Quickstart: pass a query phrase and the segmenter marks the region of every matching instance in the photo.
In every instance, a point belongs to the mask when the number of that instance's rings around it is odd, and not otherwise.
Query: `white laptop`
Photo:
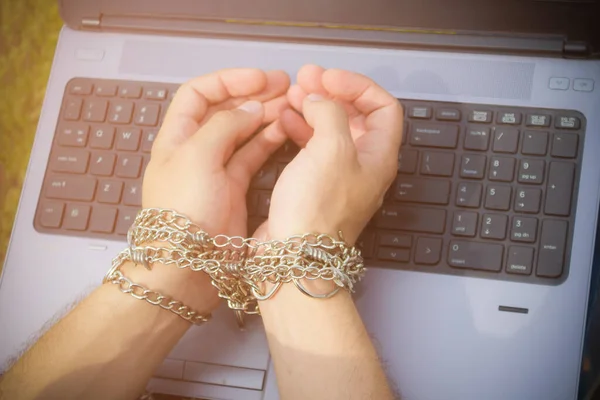
[[[356,296],[357,304],[385,364],[390,379],[406,400],[536,400],[576,398],[600,190],[600,42],[595,34],[598,2],[380,0],[228,1],[175,0],[127,1],[61,0],[60,7],[65,24],[59,40],[0,287],[0,364],[7,365],[47,324],[101,280],[113,256],[125,246],[125,233],[140,205],[141,178],[153,140],[175,88],[189,78],[227,67],[254,67],[285,70],[293,77],[302,65],[310,63],[353,70],[368,75],[397,97],[406,108],[405,138],[399,161],[398,177],[382,207],[359,240],[370,269]],[[279,399],[265,336],[258,317],[249,318],[249,329],[240,332],[232,313],[223,307],[211,323],[190,330],[156,372],[148,386],[151,392],[207,399]],[[268,214],[269,196],[279,172],[298,150],[287,144],[256,178],[249,193],[250,225],[255,227]]]

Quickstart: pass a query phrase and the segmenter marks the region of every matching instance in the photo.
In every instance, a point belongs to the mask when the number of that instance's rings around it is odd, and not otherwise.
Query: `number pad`
[[[503,240],[506,236],[507,222],[508,224],[508,218],[506,215],[496,214],[484,214],[482,222],[481,231],[480,235],[482,238]]]
[[[500,157],[492,157],[490,162],[490,166],[489,179],[493,181],[511,182],[514,176],[515,160],[514,158]]]
[[[486,209],[506,211],[510,209],[512,189],[510,186],[504,185],[489,185],[486,192],[485,207]]]
[[[539,212],[540,207],[541,193],[541,189],[518,188],[516,194],[514,206],[515,211],[519,212],[530,213],[535,213]]]
[[[484,177],[486,164],[486,157],[481,155],[473,155],[467,154],[462,157],[460,172],[460,176],[464,178],[481,179]]]
[[[474,237],[476,234],[478,218],[478,213],[474,212],[466,211],[458,211],[454,213],[452,231],[453,235],[458,236]]]
[[[519,242],[532,243],[536,241],[537,229],[538,221],[536,218],[526,217],[517,216],[512,218],[511,237],[511,241]]]
[[[539,160],[521,159],[520,164],[518,175],[518,182],[522,183],[541,184],[544,178],[545,162],[544,160]]]
[[[463,182],[458,185],[456,200],[457,206],[474,208],[479,207],[481,200],[482,189],[482,185],[478,183]]]

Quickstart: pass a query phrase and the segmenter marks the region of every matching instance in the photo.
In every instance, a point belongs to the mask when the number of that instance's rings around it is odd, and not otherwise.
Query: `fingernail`
[[[262,105],[263,104],[258,101],[248,101],[238,106],[238,109],[245,111],[249,113],[259,113],[262,109]]]
[[[323,96],[322,96],[318,94],[313,93],[308,95],[307,98],[310,101],[319,101],[323,100]]]

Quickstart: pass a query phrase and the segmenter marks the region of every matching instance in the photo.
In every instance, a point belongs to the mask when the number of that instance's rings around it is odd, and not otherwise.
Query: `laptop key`
[[[129,206],[141,207],[142,203],[142,187],[141,182],[126,182],[123,195],[123,204]]]
[[[426,204],[439,204],[444,205],[449,203],[450,191],[451,185],[449,180],[442,180],[415,178],[400,176],[397,179],[395,195],[395,200],[403,202],[414,202]]]
[[[490,161],[490,165],[489,180],[496,181],[510,182],[514,179],[515,159],[504,157],[492,157]]]
[[[537,236],[537,226],[538,222],[537,218],[516,216],[512,220],[511,236],[511,240],[516,242],[535,243]]]
[[[146,99],[153,100],[165,100],[167,97],[168,90],[167,92],[166,88],[160,87],[149,87],[151,88],[146,88],[144,95],[145,100]]]
[[[128,124],[131,122],[133,113],[134,103],[130,101],[116,100],[111,102],[108,114],[108,119],[111,123],[120,124]]]
[[[398,173],[412,174],[416,172],[418,156],[418,152],[415,150],[409,150],[411,149],[404,150],[404,149],[400,151],[398,161]]]
[[[379,247],[377,255],[377,258],[381,260],[387,261],[402,262],[406,262],[410,261],[410,250],[406,249],[393,248],[383,247]]]
[[[479,207],[481,202],[482,188],[483,188],[482,184],[469,182],[463,182],[458,185],[457,189],[456,200],[456,205],[463,207],[475,208]]]
[[[522,118],[522,114],[518,112],[499,112],[497,116],[497,123],[499,124],[516,125],[520,125],[521,123]]]
[[[535,114],[529,114],[527,115],[526,124],[527,126],[542,127],[549,127],[551,122],[551,116],[546,114],[541,114],[537,113]]]
[[[485,123],[489,123],[492,121],[493,117],[493,111],[485,110],[472,110],[468,115],[468,121],[470,122]]]
[[[270,205],[271,199],[271,193],[269,192],[262,192],[259,194],[258,201],[258,216],[266,218],[269,214]]]
[[[90,172],[92,175],[101,176],[110,176],[113,174],[116,158],[116,154],[109,152],[94,152],[91,159]]]
[[[375,236],[374,232],[370,231],[363,231],[357,240],[356,245],[361,251],[362,256],[365,258],[369,258],[373,257],[374,249],[374,244]]]
[[[73,79],[69,84],[68,93],[76,95],[87,95],[92,94],[93,84],[87,80],[81,79]]]
[[[276,181],[277,175],[277,169],[276,165],[272,164],[267,164],[255,175],[251,183],[251,187],[254,189],[260,189],[271,190],[274,186]]]
[[[386,206],[381,209],[376,218],[376,226],[382,228],[428,233],[443,233],[445,229],[446,219],[446,211],[442,209],[427,208],[421,207],[397,206]]]
[[[460,121],[461,119],[461,114],[460,110],[451,108],[438,108],[436,111],[436,118],[437,120],[446,121]]]
[[[440,176],[452,176],[454,168],[454,154],[445,152],[424,152],[421,159],[420,173],[423,175]]]
[[[379,235],[379,245],[382,246],[404,248],[410,248],[412,245],[412,236],[404,234],[396,233],[383,233]]]
[[[124,184],[120,181],[112,180],[99,180],[98,187],[97,200],[99,203],[116,204],[120,203]]]
[[[117,92],[117,88],[118,88],[116,84],[101,82],[96,85],[95,91],[95,95],[101,97],[112,97],[116,96]]]
[[[154,129],[150,129],[152,130],[144,130],[142,141],[142,152],[146,153],[150,153],[152,148],[152,146],[157,135],[158,131]]]
[[[555,127],[559,129],[570,129],[575,130],[580,129],[581,125],[581,121],[579,118],[571,116],[557,116],[555,119]]]
[[[40,204],[39,213],[39,219],[40,223],[43,227],[50,228],[59,228],[61,225],[64,211],[65,207],[65,203],[61,202],[49,201],[45,201]]]
[[[413,122],[410,126],[410,144],[414,146],[427,147],[450,148],[456,148],[458,139],[458,126],[452,125],[443,125]]]
[[[103,206],[97,206],[93,208],[90,223],[90,231],[94,232],[103,233],[111,233],[114,231],[117,214],[117,208],[113,207]]]
[[[494,132],[493,144],[492,148],[494,152],[503,153],[516,153],[517,151],[519,140],[519,130],[512,128],[497,128]]]
[[[511,199],[512,195],[512,188],[507,185],[488,185],[486,195],[484,207],[487,209],[495,210],[508,211],[510,208]]]
[[[119,155],[116,168],[115,175],[122,178],[138,178],[140,175],[142,163],[142,157],[135,155]]]
[[[453,217],[452,234],[456,236],[460,236],[473,237],[476,235],[478,218],[478,213],[469,211],[455,211]]]
[[[129,229],[133,223],[137,214],[138,210],[131,208],[121,208],[118,210],[118,214],[117,221],[115,231],[118,235],[126,235]]]
[[[566,162],[551,162],[549,170],[547,188],[547,192],[544,209],[544,213],[551,215],[566,216],[570,215],[571,202],[575,170],[575,164]]]
[[[491,239],[504,240],[506,236],[507,225],[508,223],[508,218],[506,215],[496,214],[484,214],[482,219],[481,234],[481,238]]]
[[[91,130],[89,144],[91,148],[98,149],[111,149],[113,145],[115,132],[115,128],[111,126],[105,125],[92,125]]]
[[[69,204],[67,207],[64,219],[64,228],[68,230],[73,230],[82,231],[87,230],[91,207],[88,205],[73,204]]]
[[[142,126],[155,126],[157,125],[160,113],[160,104],[149,104],[147,105],[141,105],[137,107],[136,112],[134,118],[134,124]]]
[[[141,136],[141,131],[139,128],[119,127],[116,131],[116,149],[126,151],[137,151],[139,147]]]
[[[61,176],[59,177],[51,177],[47,180],[45,193],[47,197],[51,199],[85,201],[91,201],[94,197],[96,186],[96,179],[88,177],[72,176]]]
[[[466,135],[464,145],[464,149],[470,150],[487,151],[489,144],[490,132],[490,128],[485,127],[469,126],[466,131]]]
[[[104,122],[106,117],[108,106],[108,101],[100,99],[86,99],[84,105],[83,110],[82,119],[87,122]]]
[[[89,151],[71,148],[58,148],[52,155],[50,163],[50,169],[55,172],[61,172],[77,174],[82,174],[86,172],[90,156]]]
[[[439,238],[431,238],[421,237],[417,239],[417,243],[414,254],[414,260],[415,264],[422,265],[434,265],[440,262],[441,255],[442,249],[442,245],[443,241]]]
[[[521,188],[517,188],[515,195],[515,199],[514,210],[518,212],[529,213],[538,213],[540,209],[541,191],[540,189]]]
[[[421,106],[415,107],[417,106],[413,107],[408,108],[408,116],[412,118],[419,119],[430,119],[432,115],[432,111],[431,107]]]
[[[577,157],[578,149],[578,138],[577,134],[569,133],[564,133],[555,133],[553,137],[551,155],[554,157],[569,158],[573,158]]]
[[[520,163],[517,181],[521,183],[539,184],[542,183],[544,178],[545,162],[544,160],[530,159],[521,159]]]
[[[133,83],[125,83],[121,85],[120,84],[119,92],[119,96],[125,98],[135,99],[139,99],[140,98],[142,93],[142,89],[141,85]]]
[[[499,272],[502,268],[504,247],[500,244],[482,243],[484,242],[461,241],[455,240],[450,242],[448,254],[448,264],[453,267],[458,268],[464,268],[487,271],[494,272]]]
[[[565,254],[565,249],[568,225],[567,221],[561,220],[544,220],[542,223],[536,273],[539,276],[553,278],[558,278],[563,273]]]
[[[525,131],[523,137],[522,149],[521,152],[527,155],[539,155],[541,156],[546,155],[547,151],[548,139],[548,132]]]
[[[532,269],[533,265],[534,254],[534,250],[532,247],[516,246],[510,246],[508,252],[507,263],[506,268],[506,272],[510,273],[527,275],[531,274]]]
[[[485,171],[487,158],[482,155],[470,154],[462,155],[460,171],[460,176],[464,178],[477,179],[482,179],[485,175]]]
[[[76,121],[80,119],[83,100],[80,98],[72,98],[68,99],[64,107],[63,118],[70,121]]]
[[[77,123],[77,124],[70,123],[68,124],[62,124],[58,129],[57,136],[58,134],[58,143],[60,146],[81,147],[85,147],[87,143],[88,138],[89,126],[86,124]]]

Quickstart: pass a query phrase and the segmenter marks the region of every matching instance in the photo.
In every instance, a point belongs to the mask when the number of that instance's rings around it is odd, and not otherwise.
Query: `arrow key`
[[[415,263],[422,265],[434,265],[439,263],[441,257],[442,243],[442,239],[438,238],[431,238],[421,237],[417,239],[417,244],[415,252]]]
[[[378,251],[378,259],[388,261],[403,262],[408,262],[410,259],[410,250],[406,249],[401,249],[385,247],[380,247]]]

